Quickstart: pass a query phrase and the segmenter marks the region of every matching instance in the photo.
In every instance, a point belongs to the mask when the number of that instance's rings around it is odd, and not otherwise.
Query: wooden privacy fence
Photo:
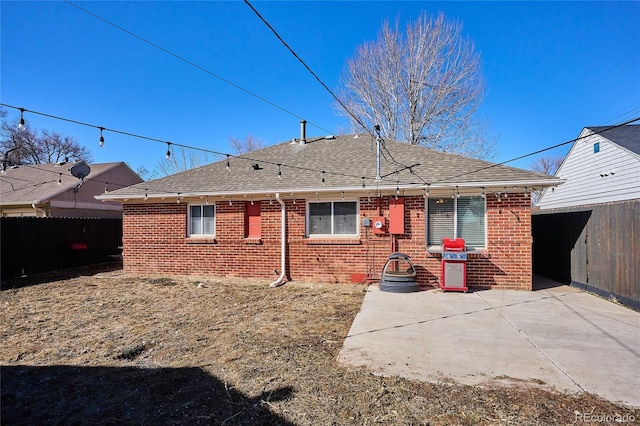
[[[533,246],[533,269],[534,273],[595,292],[606,297],[614,297],[623,304],[640,309],[640,200],[628,201],[565,209],[536,212],[532,218]]]
[[[118,247],[122,245],[122,219],[104,218],[51,218],[11,217],[0,219],[1,247],[1,279],[5,280],[26,274],[31,274],[105,262],[113,258],[112,256],[120,253]]]

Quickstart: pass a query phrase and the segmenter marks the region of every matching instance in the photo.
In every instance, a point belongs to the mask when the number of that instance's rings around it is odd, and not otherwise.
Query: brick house
[[[442,237],[464,237],[470,252],[467,267],[467,284],[473,288],[505,288],[532,289],[531,190],[557,185],[563,181],[554,177],[391,141],[383,142],[380,152],[372,135],[331,136],[320,138],[306,138],[302,137],[241,156],[229,156],[216,163],[97,196],[102,201],[119,201],[123,203],[123,255],[125,272],[134,273],[203,274],[285,280],[328,282],[355,282],[378,279],[388,255],[398,250],[411,256],[421,284],[436,285],[440,272]]]

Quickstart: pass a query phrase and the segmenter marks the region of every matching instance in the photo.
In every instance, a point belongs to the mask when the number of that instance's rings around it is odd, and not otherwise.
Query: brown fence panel
[[[636,308],[640,308],[640,199],[611,203],[568,209],[560,209],[535,213],[532,220],[534,273],[592,291],[607,297],[614,297],[623,303]]]
[[[105,262],[120,252],[118,247],[122,245],[122,219],[86,218],[50,218],[12,217],[0,219],[1,249],[1,279],[5,280],[19,276]]]

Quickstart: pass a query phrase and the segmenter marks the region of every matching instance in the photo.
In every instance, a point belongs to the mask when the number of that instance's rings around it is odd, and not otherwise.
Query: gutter
[[[402,191],[422,191],[427,188],[427,184],[405,184],[387,183],[383,185],[379,183],[367,185],[365,189],[360,186],[330,187],[294,188],[283,189],[278,192],[282,194],[310,195],[345,192],[350,194],[371,191],[379,191],[395,193],[396,188]],[[484,186],[487,191],[491,188],[500,189],[505,187],[512,188],[534,188],[539,189],[563,184],[567,180],[557,179],[501,181],[436,183],[428,186],[431,191],[445,190],[449,191],[457,187],[461,189],[479,189]],[[254,191],[226,191],[220,192],[200,191],[179,193],[181,198],[190,197],[228,197],[267,196],[274,194],[273,190],[256,190]],[[140,194],[101,194],[93,197],[97,200],[104,201],[130,201],[145,200],[144,189],[140,189]],[[148,191],[146,199],[155,198],[175,199],[177,192],[163,192],[157,193]]]
[[[280,193],[275,193],[275,199],[280,203],[281,207],[281,273],[277,280],[271,283],[270,283],[269,287],[272,288],[278,287],[284,284],[286,279],[286,214],[285,203],[280,197]]]

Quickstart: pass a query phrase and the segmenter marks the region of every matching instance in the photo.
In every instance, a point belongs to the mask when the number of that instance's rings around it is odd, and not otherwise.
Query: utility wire
[[[192,61],[169,50],[145,38],[88,10],[83,8],[76,4],[68,0],[64,0],[65,3],[127,34],[175,58],[221,81],[282,111],[303,121],[303,117],[249,90],[244,88],[233,82],[197,64]],[[332,132],[309,120],[308,123],[329,134]]]
[[[355,114],[352,113],[346,106],[334,93],[320,78],[305,62],[289,45],[279,34],[273,27],[256,9],[248,0],[244,0],[244,1],[264,24],[269,28],[278,39],[289,51],[307,70],[323,87],[349,114],[354,120],[356,120],[361,127],[371,133]]]
[[[537,151],[519,156],[499,163],[493,163],[489,165],[470,172],[463,173],[432,182],[430,183],[440,183],[466,175],[476,173],[480,171],[503,165],[535,155],[570,144],[571,144],[580,140],[588,138],[594,135],[598,135],[610,130],[616,128],[630,124],[636,121],[640,120],[639,116],[616,125],[608,126],[604,129],[590,134],[563,142]]]

